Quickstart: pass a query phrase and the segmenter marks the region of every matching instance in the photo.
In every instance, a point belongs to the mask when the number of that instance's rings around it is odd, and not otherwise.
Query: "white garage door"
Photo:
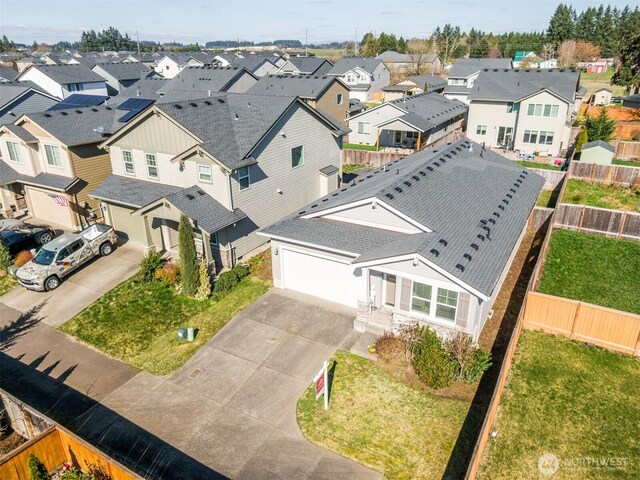
[[[362,274],[356,277],[354,273],[354,266],[300,252],[281,248],[283,284],[284,288],[298,291],[348,306],[356,307],[358,300],[365,300],[362,297],[364,290]]]
[[[64,201],[70,202],[66,194],[37,189],[26,185],[25,190],[29,203],[30,212],[33,217],[51,223],[62,226],[70,230],[74,229],[71,214],[71,209]]]

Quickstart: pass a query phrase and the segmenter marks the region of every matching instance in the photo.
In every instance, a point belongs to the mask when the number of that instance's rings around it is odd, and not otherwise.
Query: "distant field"
[[[588,95],[590,95],[600,88],[607,88],[613,92],[613,96],[625,96],[625,89],[626,88],[610,84],[611,80],[615,72],[615,68],[609,68],[604,74],[598,74],[582,72],[581,77],[580,84],[586,87]]]
[[[308,49],[308,52],[313,54],[318,57],[332,58],[345,56],[348,52],[344,49]]]

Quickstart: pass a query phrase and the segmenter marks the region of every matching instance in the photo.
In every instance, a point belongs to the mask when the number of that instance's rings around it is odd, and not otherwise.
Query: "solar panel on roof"
[[[131,110],[117,120],[120,122],[124,123],[128,121],[132,118],[139,113],[139,111],[133,110]]]
[[[117,109],[124,110],[140,110],[145,108],[154,103],[155,101],[150,99],[136,98],[129,98],[116,107]]]

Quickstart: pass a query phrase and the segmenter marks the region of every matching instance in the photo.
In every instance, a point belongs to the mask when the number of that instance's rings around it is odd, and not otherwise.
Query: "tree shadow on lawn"
[[[491,349],[492,359],[492,365],[482,377],[460,432],[446,468],[443,479],[464,479],[482,424],[486,415],[499,377],[500,371],[526,292],[527,287],[534,270],[549,223],[548,220],[536,233],[510,296],[507,306]]]

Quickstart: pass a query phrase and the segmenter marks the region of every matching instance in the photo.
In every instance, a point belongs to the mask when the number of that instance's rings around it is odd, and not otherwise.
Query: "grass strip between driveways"
[[[547,163],[542,163],[526,161],[516,160],[514,162],[527,168],[534,168],[546,170],[551,170],[560,171],[562,166],[551,165]]]
[[[599,183],[573,179],[568,179],[563,195],[562,202],[572,204],[583,204],[606,209],[624,210],[636,212],[640,212],[640,188],[631,187],[620,185]]]
[[[144,283],[140,275],[120,284],[72,319],[60,327],[62,331],[92,346],[135,367],[157,374],[166,374],[179,368],[201,347],[217,333],[233,316],[253,302],[270,288],[268,283],[251,277],[244,278],[238,286],[220,298],[201,302],[177,293],[174,288],[161,282]],[[199,329],[194,343],[178,339],[177,328],[191,327]]]
[[[324,412],[322,398],[316,401],[313,386],[308,389],[298,402],[297,415],[299,426],[307,438],[313,442],[384,473],[387,479],[430,479],[442,477],[469,407],[467,402],[434,396],[411,388],[395,379],[374,362],[339,349],[328,366],[336,362],[328,412]]]
[[[585,479],[640,479],[640,404],[636,395],[640,390],[640,359],[534,331],[524,331],[519,341],[514,362],[499,407],[497,419],[493,426],[497,436],[489,441],[478,480],[540,479],[544,478],[580,480]],[[538,468],[538,459],[545,454],[553,454],[559,459],[559,470],[553,475],[542,475]],[[607,465],[598,466],[584,463],[590,459],[615,459]]]
[[[16,279],[8,274],[3,274],[5,275],[0,275],[0,296],[4,295],[11,290],[19,285]]]
[[[624,311],[640,314],[640,241],[621,240],[565,230],[553,230],[538,290],[543,293],[582,301]]]

